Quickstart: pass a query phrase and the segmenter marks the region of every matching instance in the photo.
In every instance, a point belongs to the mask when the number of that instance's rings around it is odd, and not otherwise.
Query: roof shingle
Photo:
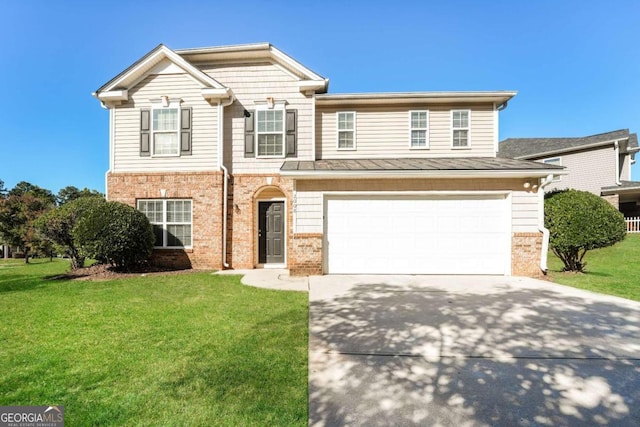
[[[580,149],[580,147],[611,141],[627,139],[629,148],[632,148],[638,144],[636,134],[630,134],[628,128],[584,137],[554,138],[509,138],[500,142],[498,156],[504,158],[513,158],[517,159],[532,158],[544,155],[546,153],[552,153],[564,150]]]

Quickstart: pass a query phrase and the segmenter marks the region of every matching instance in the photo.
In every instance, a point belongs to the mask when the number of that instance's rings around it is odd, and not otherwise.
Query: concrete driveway
[[[310,426],[386,426],[412,425],[435,426],[640,426],[640,304],[527,278],[472,276],[324,276],[310,278]]]

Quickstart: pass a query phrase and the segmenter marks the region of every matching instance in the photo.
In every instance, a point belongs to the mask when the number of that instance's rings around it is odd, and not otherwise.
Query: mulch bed
[[[65,274],[49,277],[50,280],[90,280],[101,281],[118,279],[122,278],[139,277],[161,275],[171,275],[186,274],[206,270],[188,269],[184,269],[178,270],[149,265],[136,267],[135,269],[127,271],[119,271],[110,265],[102,264],[96,264],[92,266],[69,271]]]

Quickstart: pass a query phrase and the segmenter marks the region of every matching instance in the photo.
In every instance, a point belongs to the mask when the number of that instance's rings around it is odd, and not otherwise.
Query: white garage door
[[[445,197],[326,197],[325,202],[325,272],[335,274],[507,274],[510,257],[509,221],[507,199],[502,195],[493,196]]]

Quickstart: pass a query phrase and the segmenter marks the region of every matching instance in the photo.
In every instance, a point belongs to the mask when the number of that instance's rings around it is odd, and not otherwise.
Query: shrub
[[[550,230],[550,247],[554,254],[560,258],[564,265],[564,271],[583,271],[587,264],[582,261],[588,250],[610,246],[624,239],[627,232],[623,215],[605,200],[589,192],[573,190],[563,190],[548,193],[545,197],[545,227]]]
[[[74,231],[76,243],[86,255],[103,262],[108,263],[120,269],[128,269],[149,259],[152,252],[155,239],[152,227],[145,215],[131,206],[116,202],[106,202],[95,207],[78,221]]]
[[[74,200],[44,214],[36,222],[36,226],[40,232],[48,239],[54,242],[57,246],[57,250],[70,258],[71,269],[83,268],[86,256],[77,245],[74,236],[74,232],[76,225],[81,218],[94,210],[99,206],[106,203],[103,197],[82,197]]]

